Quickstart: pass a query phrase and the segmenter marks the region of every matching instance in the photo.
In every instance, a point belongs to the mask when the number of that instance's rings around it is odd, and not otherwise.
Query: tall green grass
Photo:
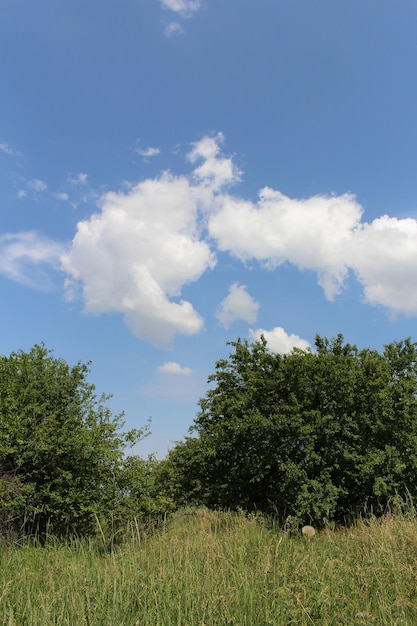
[[[335,625],[417,625],[417,521],[411,516],[387,516],[382,521],[360,522],[350,529],[322,532],[310,539],[273,529],[261,518],[199,509],[175,514],[151,535],[143,534],[137,526],[122,543],[109,551],[105,536],[92,541],[75,541],[67,545],[49,542],[43,547],[29,544],[0,548],[0,623],[9,626],[47,626],[52,625],[85,626],[217,626],[231,624],[242,626]]]

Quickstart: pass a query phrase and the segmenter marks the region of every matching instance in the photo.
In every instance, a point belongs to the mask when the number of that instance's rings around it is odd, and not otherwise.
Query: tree
[[[192,428],[196,435],[188,438],[171,451],[168,461],[182,497],[214,507],[255,509],[318,524],[331,520],[340,522],[355,517],[366,509],[381,513],[393,498],[408,493],[417,497],[417,345],[409,339],[387,345],[383,354],[344,343],[342,334],[331,340],[316,336],[315,351],[294,349],[291,354],[275,354],[269,351],[264,338],[252,344],[241,340],[231,343],[233,350],[228,359],[217,361],[215,373],[208,378],[212,386],[200,401],[201,409]]]
[[[145,434],[146,429],[120,433],[123,423],[123,415],[113,416],[106,404],[110,396],[95,396],[95,386],[88,382],[89,364],[78,363],[71,367],[63,360],[54,358],[49,350],[43,344],[34,346],[28,353],[21,351],[0,358],[0,532],[12,534],[21,529],[42,535],[48,532],[59,535],[71,532],[83,533],[91,530],[95,516],[106,510],[109,503],[113,501],[118,487],[115,477],[126,446],[133,444]]]
[[[160,519],[168,512],[175,508],[175,503],[166,488],[164,478],[161,474],[163,462],[158,460],[152,455],[145,459],[134,454],[125,458],[119,466],[117,481],[118,488],[112,508],[113,514],[113,523],[118,527],[132,520],[147,522]]]

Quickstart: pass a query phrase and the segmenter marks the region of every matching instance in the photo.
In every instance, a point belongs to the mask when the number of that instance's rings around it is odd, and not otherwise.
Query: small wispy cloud
[[[87,183],[88,175],[88,174],[81,172],[80,172],[74,176],[69,174],[68,178],[68,182],[73,185],[83,185]]]
[[[152,147],[142,148],[142,147],[138,145],[133,149],[135,153],[143,157],[143,159],[147,161],[147,160],[160,154],[160,149],[156,147]]]
[[[46,191],[47,185],[43,180],[39,179],[32,179],[24,182],[24,187],[17,191],[17,196],[20,200],[28,196],[28,191],[32,192],[32,196],[40,192]]]
[[[179,364],[175,362],[169,361],[158,367],[158,371],[165,374],[187,376],[191,375],[192,371],[190,367],[184,367]]]
[[[69,200],[69,196],[67,193],[63,192],[58,192],[53,194],[53,196],[57,199],[64,201],[65,201]]]
[[[172,35],[180,35],[184,33],[184,30],[180,24],[176,22],[170,22],[172,23],[168,24],[164,31],[165,34],[168,38]]]
[[[185,19],[189,18],[201,8],[201,0],[160,0],[162,7],[175,13],[178,18]],[[177,21],[171,21],[164,29],[165,36],[169,37],[173,35],[180,35],[184,33],[184,30],[181,24]]]
[[[44,291],[50,289],[52,285],[50,273],[50,268],[58,270],[62,267],[60,259],[65,249],[61,244],[35,232],[21,232],[0,234],[0,273],[15,281],[32,288]]]
[[[171,10],[183,17],[188,17],[190,16],[201,8],[201,0],[160,0],[163,7]]]
[[[31,190],[36,192],[45,191],[47,188],[47,184],[43,181],[39,179],[33,179],[27,182],[27,188]]]
[[[8,143],[4,141],[0,141],[0,151],[9,156],[16,156],[14,157],[22,156],[21,152],[11,147]]]

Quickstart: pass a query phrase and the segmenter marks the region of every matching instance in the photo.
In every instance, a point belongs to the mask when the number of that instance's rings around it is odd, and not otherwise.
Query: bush
[[[71,368],[64,360],[54,358],[43,344],[36,345],[27,353],[21,351],[0,357],[0,532],[6,539],[21,531],[42,536],[47,532],[57,535],[72,533],[82,534],[92,530],[96,515],[107,510],[110,502],[114,501],[118,488],[115,478],[126,446],[134,443],[144,434],[144,430],[133,430],[126,433],[119,432],[123,424],[122,415],[113,416],[106,404],[110,396],[96,397],[94,385],[88,383],[89,365],[78,363]]]

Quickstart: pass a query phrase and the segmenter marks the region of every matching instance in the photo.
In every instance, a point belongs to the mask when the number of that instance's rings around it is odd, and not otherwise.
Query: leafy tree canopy
[[[47,531],[58,535],[69,532],[83,533],[90,529],[95,516],[103,512],[114,499],[118,487],[115,479],[126,446],[132,445],[146,433],[146,429],[120,433],[123,423],[123,415],[113,416],[106,404],[110,396],[95,396],[95,386],[88,382],[89,364],[78,363],[71,367],[63,360],[54,358],[49,350],[43,344],[34,346],[28,353],[21,351],[0,358],[0,532],[13,533],[20,529],[42,533]]]
[[[319,523],[332,520],[342,522],[366,511],[381,512],[394,498],[409,494],[417,498],[417,344],[408,339],[387,345],[382,353],[369,349],[358,350],[356,346],[345,343],[342,334],[331,340],[316,336],[315,351],[295,349],[291,354],[276,354],[269,351],[265,338],[251,344],[240,339],[230,344],[233,350],[228,359],[217,361],[215,373],[209,377],[210,388],[200,402],[201,409],[192,428],[195,435],[178,444],[170,453],[166,465],[174,498],[180,503],[197,502],[214,507],[241,508],[277,513],[284,518],[290,516],[300,521]]]

